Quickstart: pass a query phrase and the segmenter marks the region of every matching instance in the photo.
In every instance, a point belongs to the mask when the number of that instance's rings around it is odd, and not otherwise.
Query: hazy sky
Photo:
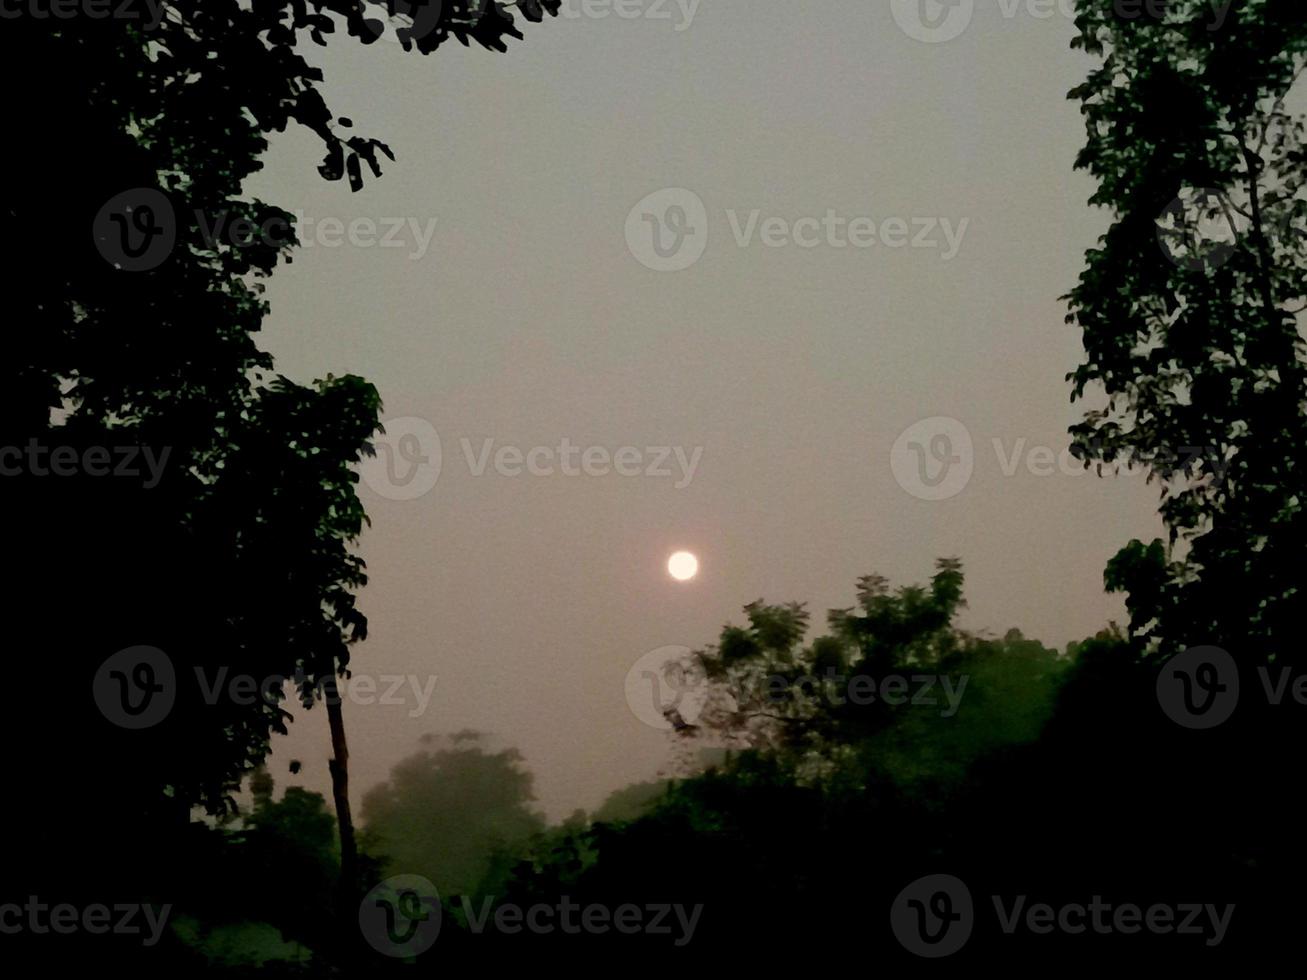
[[[926,580],[938,555],[964,559],[969,603],[962,625],[1000,633],[1013,626],[1058,647],[1123,615],[1101,587],[1104,562],[1131,537],[1156,535],[1155,492],[1138,476],[1041,475],[1036,447],[1064,448],[1066,426],[1078,418],[1063,377],[1078,364],[1081,346],[1061,304],[1105,218],[1086,207],[1091,181],[1071,169],[1083,136],[1077,105],[1064,97],[1089,64],[1066,46],[1074,31],[1065,16],[1035,17],[1024,3],[980,1],[968,29],[945,44],[912,39],[895,23],[889,2],[704,0],[689,21],[673,2],[626,0],[637,19],[584,17],[580,0],[570,0],[571,17],[530,26],[506,55],[451,46],[426,59],[384,42],[367,49],[343,39],[319,54],[330,103],[363,133],[389,141],[399,160],[357,195],[317,177],[318,143],[299,132],[279,138],[250,191],[313,220],[300,230],[312,243],[271,280],[265,344],[294,379],[360,373],[381,389],[387,418],[423,418],[439,435],[442,465],[434,488],[412,501],[361,490],[373,522],[362,543],[372,582],[362,595],[372,637],[354,652],[359,673],[437,678],[426,710],[408,688],[402,705],[347,707],[356,800],[428,733],[480,728],[523,750],[550,816],[597,805],[610,790],[657,773],[668,737],[637,719],[624,697],[627,672],[645,652],[668,645],[704,646],[753,599],[806,601],[820,625],[828,608],[853,605],[856,578],[874,570],[900,585]],[[689,190],[706,207],[707,249],[683,271],[650,270],[652,229],[634,206],[665,187]],[[604,448],[642,475],[565,475],[555,454],[553,475],[509,475],[493,453],[561,445]],[[328,792],[325,714],[314,710],[277,749],[276,778],[286,783],[284,759],[304,760],[303,784]],[[404,221],[400,247],[334,241],[330,220]],[[909,441],[962,460],[935,492],[914,481]],[[973,472],[964,487],[966,447],[919,426],[890,458],[901,432],[933,416],[958,419],[973,441]],[[702,571],[692,584],[673,583],[663,565],[678,547],[698,553]],[[877,244],[856,248],[842,221],[873,218]],[[701,456],[689,482],[674,454],[651,476],[661,446]],[[898,219],[928,247],[895,246]]]

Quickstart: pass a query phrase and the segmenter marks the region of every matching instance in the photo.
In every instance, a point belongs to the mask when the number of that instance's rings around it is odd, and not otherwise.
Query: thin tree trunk
[[[325,683],[324,688],[333,752],[329,765],[339,832],[341,861],[340,866],[339,897],[342,914],[352,916],[358,897],[358,866],[357,849],[348,792],[348,751],[341,704],[335,673]]]

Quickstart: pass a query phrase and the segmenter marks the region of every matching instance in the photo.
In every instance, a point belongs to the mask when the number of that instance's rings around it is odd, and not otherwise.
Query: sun
[[[679,581],[689,581],[697,575],[699,563],[695,555],[686,551],[678,551],[670,556],[667,563],[667,570],[672,577]]]

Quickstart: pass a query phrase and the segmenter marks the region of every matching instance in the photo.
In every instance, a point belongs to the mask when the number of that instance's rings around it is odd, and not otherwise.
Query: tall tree
[[[1072,96],[1081,102],[1088,138],[1077,163],[1098,181],[1092,202],[1111,211],[1112,225],[1089,254],[1080,282],[1070,295],[1070,321],[1082,330],[1086,360],[1070,375],[1074,398],[1099,402],[1073,430],[1075,450],[1090,466],[1142,465],[1157,482],[1170,542],[1131,543],[1108,565],[1108,587],[1127,592],[1133,633],[1164,654],[1201,643],[1226,646],[1250,662],[1302,658],[1296,630],[1307,607],[1307,568],[1300,559],[1307,541],[1307,470],[1299,459],[1307,434],[1305,354],[1296,316],[1307,303],[1307,154],[1302,117],[1289,110],[1287,98],[1307,59],[1307,9],[1292,0],[1241,0],[1222,14],[1205,0],[1178,0],[1146,16],[1110,0],[1079,3],[1075,45],[1099,61]]]
[[[158,820],[184,822],[192,804],[229,811],[231,788],[267,755],[271,733],[286,731],[281,684],[249,703],[208,695],[193,671],[290,678],[306,707],[329,694],[348,670],[350,645],[367,635],[354,595],[367,578],[353,547],[365,519],[352,465],[371,450],[381,402],[375,389],[356,376],[332,377],[305,386],[278,375],[254,338],[268,309],[261,283],[296,246],[288,212],[241,195],[242,180],[261,167],[268,134],[295,123],[323,141],[322,177],[362,187],[364,164],[375,177],[391,151],[331,112],[318,89],[323,75],[300,54],[304,44],[322,45],[339,29],[366,45],[391,28],[405,50],[428,54],[450,39],[499,51],[520,34],[506,5],[486,0],[208,0],[194,5],[161,4],[159,21],[143,18],[7,16],[0,37],[0,77],[17,98],[7,121],[15,141],[0,166],[8,192],[0,215],[12,330],[0,380],[0,446],[6,449],[1,487],[12,529],[5,597],[19,611],[14,648],[43,651],[57,634],[74,709],[54,717],[41,697],[22,698],[2,723],[11,744],[29,744],[35,730],[47,734],[12,764],[14,779],[39,779],[63,759],[80,759],[78,775],[33,823],[35,833],[60,838],[60,817],[87,799],[116,802],[105,835],[158,847]],[[126,729],[100,714],[91,696],[95,669],[118,649],[157,647],[175,674],[175,706],[146,729]],[[127,446],[153,450],[161,462],[157,480],[94,474],[88,464],[63,477],[46,465],[53,450],[67,447],[80,461]],[[343,718],[329,697],[345,897],[355,891]],[[516,6],[531,21],[558,12],[558,0],[529,0]],[[128,857],[105,873],[142,872]]]

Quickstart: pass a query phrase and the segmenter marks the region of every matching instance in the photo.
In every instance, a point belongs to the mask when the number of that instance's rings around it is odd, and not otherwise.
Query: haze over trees
[[[388,780],[365,793],[361,812],[367,849],[383,856],[386,873],[420,874],[431,880],[445,897],[474,893],[492,871],[497,852],[522,845],[546,828],[545,819],[534,809],[533,776],[523,767],[521,754],[513,749],[489,750],[486,739],[476,732],[457,733],[442,744],[433,738],[423,738],[424,747],[394,766]]]
[[[134,976],[431,974],[457,966],[592,955],[609,964],[683,954],[674,935],[479,933],[462,897],[504,905],[669,903],[704,909],[691,954],[809,966],[837,939],[879,966],[921,965],[892,935],[888,911],[907,882],[945,871],[970,883],[979,908],[995,896],[1234,904],[1238,917],[1219,947],[1188,935],[1009,935],[988,919],[956,962],[1114,964],[1137,957],[1244,969],[1296,938],[1305,860],[1294,844],[1301,714],[1293,709],[1304,607],[1304,352],[1299,316],[1307,302],[1307,145],[1289,94],[1307,61],[1307,9],[1292,0],[1244,0],[1214,30],[1205,1],[1169,3],[1164,17],[1127,17],[1113,0],[1078,3],[1076,44],[1095,64],[1076,91],[1087,129],[1080,160],[1112,222],[1066,300],[1086,353],[1067,381],[1087,412],[1070,436],[1086,466],[1147,465],[1170,539],[1126,543],[1105,569],[1104,586],[1126,593],[1131,622],[1055,651],[1013,629],[1000,637],[960,629],[966,582],[960,559],[940,559],[930,583],[898,586],[868,574],[817,636],[806,605],[758,600],[695,657],[708,705],[671,738],[720,753],[672,778],[619,791],[597,810],[550,827],[534,807],[532,777],[519,754],[464,732],[424,745],[362,796],[360,849],[350,808],[346,719],[335,692],[369,626],[357,597],[368,576],[355,548],[366,523],[355,467],[374,450],[382,397],[365,379],[344,373],[303,384],[281,375],[255,337],[268,310],[263,283],[296,248],[287,211],[240,193],[277,131],[302,125],[322,141],[321,177],[359,188],[397,162],[387,145],[330,109],[302,49],[331,39],[370,44],[393,14],[404,50],[428,55],[450,40],[501,52],[520,35],[513,19],[559,14],[559,0],[411,4],[348,0],[207,1],[166,10],[155,30],[115,19],[4,20],[0,63],[10,100],[3,248],[11,328],[0,387],[0,447],[150,450],[160,479],[105,480],[83,473],[51,481],[34,467],[0,479],[9,525],[5,582],[15,691],[2,714],[11,791],[0,821],[9,849],[0,904],[48,895],[75,904],[127,901],[176,907],[176,926],[150,947],[127,935],[3,935],[0,948],[69,970],[112,967]],[[441,939],[413,956],[383,956],[365,943],[358,920],[374,885],[397,873],[429,876],[445,900]],[[292,786],[279,795],[265,764],[292,698],[331,716],[333,800]],[[1239,709],[1221,726],[1179,724],[1158,702],[1182,650],[1224,648],[1238,667],[1201,691],[1214,700],[1241,685]],[[253,699],[210,696],[210,680],[222,672],[270,681]],[[168,702],[156,723],[134,724],[162,691]],[[855,676],[875,682],[871,700],[849,697]],[[121,651],[145,649],[147,658],[107,667]]]

